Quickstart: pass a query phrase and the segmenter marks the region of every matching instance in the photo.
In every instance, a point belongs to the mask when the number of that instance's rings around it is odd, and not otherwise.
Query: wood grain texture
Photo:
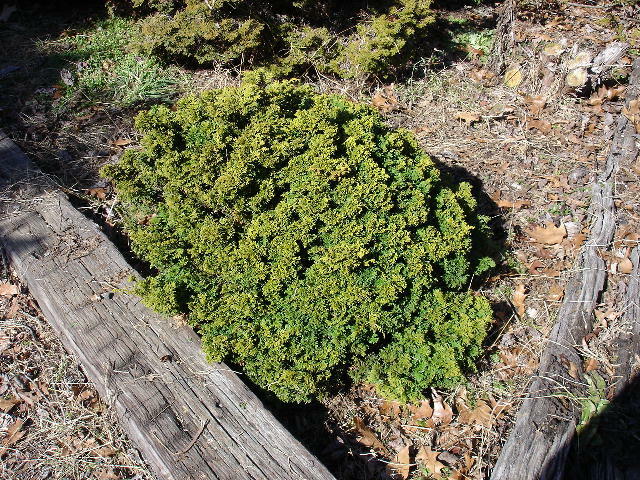
[[[8,257],[20,277],[27,285],[68,350],[74,353],[104,400],[115,408],[123,426],[146,460],[161,480],[212,479],[291,479],[328,480],[334,478],[324,466],[295,439],[264,407],[260,401],[225,364],[208,364],[200,350],[200,340],[190,327],[173,325],[170,320],[154,313],[142,305],[137,297],[126,293],[130,277],[136,275],[120,253],[95,224],[78,212],[44,175],[35,168],[22,152],[0,130],[0,182],[3,186],[0,237]]]
[[[531,383],[527,396],[518,413],[515,426],[503,449],[491,475],[492,480],[562,479],[570,441],[575,431],[579,408],[566,398],[580,390],[580,384],[569,373],[568,366],[572,364],[581,376],[582,361],[576,346],[580,345],[581,339],[592,330],[593,311],[603,291],[607,274],[605,262],[597,252],[609,248],[615,231],[616,219],[614,200],[614,180],[618,166],[636,157],[638,152],[634,126],[621,114],[617,122],[606,164],[592,190],[591,213],[593,220],[590,236],[568,281],[564,300],[542,356],[538,373]],[[634,62],[633,73],[627,93],[627,102],[640,96],[640,58]]]

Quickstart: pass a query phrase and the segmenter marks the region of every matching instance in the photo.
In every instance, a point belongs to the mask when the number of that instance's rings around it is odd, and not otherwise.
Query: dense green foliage
[[[309,70],[349,77],[372,74],[384,77],[403,65],[420,50],[415,47],[426,37],[426,28],[435,20],[429,7],[432,0],[407,0],[359,2],[301,1],[283,0],[272,2],[244,0],[114,0],[114,4],[128,7],[142,15],[136,43],[140,50],[185,63],[207,65],[213,62],[235,65],[267,66],[280,75],[299,74]]]
[[[316,95],[311,87],[288,82],[265,84],[254,81],[181,99],[173,110],[161,105],[139,115],[135,124],[143,135],[141,148],[128,150],[119,162],[103,170],[115,183],[134,250],[158,271],[139,285],[139,291],[149,306],[168,313],[186,312],[191,323],[202,335],[204,349],[211,360],[226,360],[241,366],[252,381],[287,401],[306,401],[325,391],[348,370],[356,377],[378,385],[383,394],[404,400],[417,398],[428,385],[449,386],[459,381],[479,353],[491,312],[486,300],[467,291],[472,276],[492,266],[492,260],[480,255],[487,232],[468,184],[445,179],[408,131],[389,129],[375,110],[334,95]]]

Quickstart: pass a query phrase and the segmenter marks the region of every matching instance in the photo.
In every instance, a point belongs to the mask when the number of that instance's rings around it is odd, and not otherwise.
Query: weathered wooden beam
[[[560,480],[563,476],[571,439],[575,431],[579,408],[570,398],[582,387],[569,373],[570,365],[582,375],[582,362],[577,347],[586,334],[592,330],[593,311],[605,286],[606,274],[606,264],[598,252],[609,247],[615,231],[616,221],[614,198],[614,180],[618,166],[636,158],[638,154],[638,145],[635,128],[623,114],[618,119],[606,164],[592,190],[591,211],[593,221],[589,238],[568,281],[564,299],[540,362],[538,373],[530,385],[528,394],[517,415],[515,426],[503,449],[491,475],[491,480],[551,480]],[[627,104],[640,97],[640,58],[634,62],[634,67],[627,94]]]
[[[96,225],[80,213],[0,130],[0,183],[4,188],[1,196],[0,239],[19,277],[25,282],[67,349],[75,355],[104,400],[114,407],[125,430],[161,480],[211,479],[284,479],[327,480],[335,477],[282,426],[232,370],[222,363],[209,364],[201,353],[199,337],[188,326],[178,326],[143,306],[138,298],[126,292],[130,277],[137,275],[120,253]]]

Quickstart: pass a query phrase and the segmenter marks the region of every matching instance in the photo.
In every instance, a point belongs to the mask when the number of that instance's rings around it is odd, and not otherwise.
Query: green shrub
[[[116,3],[137,11],[143,15],[135,44],[142,51],[187,64],[209,65],[213,62],[232,65],[268,66],[281,75],[297,75],[309,70],[349,77],[368,75],[387,76],[403,66],[420,50],[416,45],[426,37],[427,28],[435,19],[429,7],[431,0],[406,0],[363,2],[300,1],[284,0],[273,2],[246,0],[121,0]]]
[[[139,115],[135,124],[143,136],[140,149],[128,150],[119,162],[103,170],[115,183],[134,250],[157,270],[157,274],[141,282],[138,289],[148,305],[164,313],[184,312],[202,336],[204,350],[212,361],[226,360],[240,365],[251,380],[286,401],[307,401],[324,392],[348,370],[356,377],[377,384],[383,394],[402,399],[415,399],[428,385],[448,386],[457,381],[477,356],[491,312],[486,300],[466,291],[472,276],[493,265],[483,254],[480,241],[487,233],[469,185],[444,178],[408,131],[389,129],[375,110],[334,95],[316,95],[311,87],[288,82],[265,84],[247,81],[239,87],[229,87],[182,99],[173,110],[161,105]]]

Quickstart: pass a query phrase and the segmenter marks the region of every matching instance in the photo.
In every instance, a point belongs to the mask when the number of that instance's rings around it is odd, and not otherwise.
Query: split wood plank
[[[607,274],[605,260],[597,253],[610,247],[616,227],[614,196],[615,174],[619,165],[634,160],[638,154],[638,145],[635,128],[624,115],[619,115],[606,164],[592,190],[591,214],[594,219],[589,238],[568,281],[564,300],[542,356],[537,374],[530,385],[528,394],[517,415],[515,426],[504,447],[491,475],[491,480],[559,480],[563,477],[566,460],[579,413],[579,406],[568,399],[583,386],[568,372],[573,368],[573,375],[582,375],[582,362],[577,348],[586,334],[592,330],[594,310],[604,288]],[[627,94],[627,103],[640,97],[640,59],[636,59]]]
[[[0,237],[8,257],[20,278],[25,282],[67,349],[75,355],[104,400],[114,407],[125,431],[161,480],[257,479],[329,480],[335,477],[282,426],[234,372],[222,363],[209,364],[200,350],[200,339],[190,327],[177,325],[144,307],[136,296],[126,293],[130,285],[129,278],[137,275],[112,243],[97,226],[71,205],[66,197],[39,171],[10,139],[0,131],[0,185],[4,183]]]

